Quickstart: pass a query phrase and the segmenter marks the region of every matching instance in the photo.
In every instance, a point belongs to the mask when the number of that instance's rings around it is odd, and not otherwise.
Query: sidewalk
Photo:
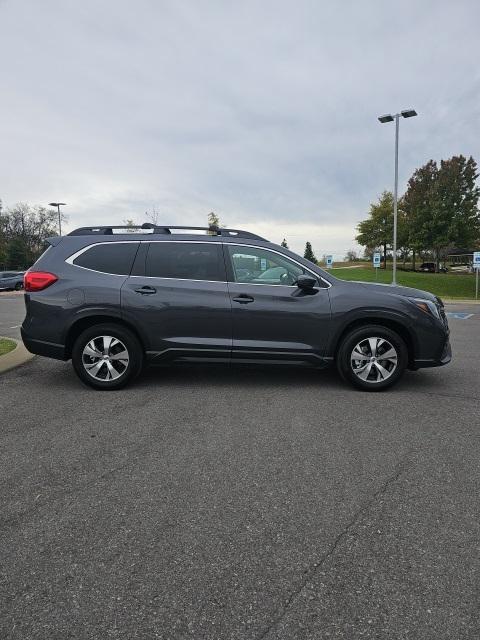
[[[0,374],[7,371],[28,361],[34,357],[25,347],[22,342],[9,337],[4,339],[13,340],[18,345],[12,351],[0,357]]]

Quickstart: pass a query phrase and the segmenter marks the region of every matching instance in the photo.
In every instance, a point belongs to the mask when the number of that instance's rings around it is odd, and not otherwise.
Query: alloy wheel
[[[352,351],[350,358],[351,366],[352,370],[356,376],[365,382],[373,384],[382,382],[390,378],[396,369],[398,364],[398,354],[396,349],[389,341],[384,338],[376,337],[370,337],[362,340],[356,345]]]
[[[129,353],[123,342],[113,336],[103,335],[91,339],[85,346],[82,353],[82,363],[84,368],[89,375],[96,380],[103,381],[115,380],[124,374],[128,367],[129,361]]]

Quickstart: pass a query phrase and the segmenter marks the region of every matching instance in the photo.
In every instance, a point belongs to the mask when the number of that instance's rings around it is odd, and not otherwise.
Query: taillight
[[[47,272],[41,272],[27,271],[24,276],[24,290],[27,292],[31,292],[40,291],[45,289],[57,281],[58,277],[54,274]]]

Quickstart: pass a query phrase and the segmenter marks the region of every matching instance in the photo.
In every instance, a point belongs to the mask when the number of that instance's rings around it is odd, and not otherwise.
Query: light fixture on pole
[[[60,237],[62,234],[61,221],[61,217],[60,206],[66,206],[66,203],[58,202],[52,202],[48,204],[50,205],[48,206],[56,207],[58,212],[58,217],[59,233]]]
[[[394,115],[388,114],[378,117],[378,120],[382,123],[386,123],[395,121],[395,169],[394,192],[394,210],[393,233],[393,259],[392,280],[392,284],[396,285],[397,240],[397,218],[398,196],[398,154],[399,132],[399,120],[400,116],[407,118],[417,116],[417,112],[413,109],[408,109]],[[385,268],[386,266],[386,255],[385,257]]]

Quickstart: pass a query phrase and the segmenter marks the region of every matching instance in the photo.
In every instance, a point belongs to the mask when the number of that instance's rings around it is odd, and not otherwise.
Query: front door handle
[[[150,295],[156,293],[156,288],[149,286],[145,286],[135,289],[135,292],[144,295]]]
[[[241,294],[237,297],[233,297],[233,301],[237,302],[241,304],[246,304],[250,303],[254,301],[253,297],[246,294]]]

